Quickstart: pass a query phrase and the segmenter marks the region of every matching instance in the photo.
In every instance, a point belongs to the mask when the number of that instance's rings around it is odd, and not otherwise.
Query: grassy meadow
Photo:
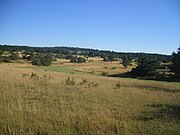
[[[93,59],[89,62],[80,64],[72,64],[65,60],[59,60],[53,63],[52,66],[44,67],[37,67],[25,62],[13,63],[0,63],[0,134],[11,135],[96,135],[113,135],[117,134],[122,135],[176,135],[180,134],[180,83],[176,82],[168,82],[133,79],[129,78],[107,77],[107,75],[122,73],[129,71],[132,67],[124,69],[123,66],[116,62],[104,62],[97,58],[98,59]]]

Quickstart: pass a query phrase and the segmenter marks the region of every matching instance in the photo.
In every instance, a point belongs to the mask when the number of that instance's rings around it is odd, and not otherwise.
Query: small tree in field
[[[85,63],[86,61],[86,59],[82,57],[72,57],[70,60],[71,63]]]
[[[103,61],[106,61],[107,63],[108,59],[106,56],[101,57],[103,58]]]
[[[78,57],[78,63],[85,63],[86,61],[86,59],[82,57]]]
[[[111,54],[112,55],[108,55],[108,61],[112,61],[111,62],[115,60],[115,56]]]
[[[125,68],[127,68],[128,64],[129,66],[132,60],[130,57],[125,56],[120,60],[122,60],[121,63]]]

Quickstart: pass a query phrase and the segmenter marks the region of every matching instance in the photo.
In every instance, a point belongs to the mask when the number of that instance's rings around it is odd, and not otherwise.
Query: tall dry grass
[[[180,121],[180,116],[179,112],[180,108],[180,84],[178,83],[147,81],[133,79],[111,78],[101,76],[97,76],[78,74],[74,74],[51,72],[30,68],[19,68],[24,67],[28,65],[12,64],[0,64],[0,134],[35,135],[43,135],[47,134],[53,135],[90,134],[94,135],[95,134],[134,134],[178,134],[180,131],[179,125]],[[76,81],[76,85],[66,85],[65,81],[68,77],[72,78]],[[86,79],[88,83],[81,84],[82,79]],[[93,82],[99,84],[98,86],[88,85]],[[31,77],[32,73],[35,74],[36,77]],[[117,83],[119,83],[119,87],[117,87]]]

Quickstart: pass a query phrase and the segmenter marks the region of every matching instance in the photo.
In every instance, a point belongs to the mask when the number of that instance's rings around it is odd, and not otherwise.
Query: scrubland
[[[107,74],[123,73],[131,69],[124,69],[120,64],[116,63],[100,62],[96,61],[82,64],[71,64],[66,61],[56,61],[51,67],[36,67],[26,63],[0,63],[0,134],[15,135],[83,135],[88,134],[97,135],[95,134],[104,135],[118,134],[121,135],[157,135],[163,134],[171,135],[180,133],[180,83],[176,82],[165,82],[133,79],[129,78],[116,78],[103,76],[103,71]],[[68,78],[75,83],[67,83],[67,78]]]

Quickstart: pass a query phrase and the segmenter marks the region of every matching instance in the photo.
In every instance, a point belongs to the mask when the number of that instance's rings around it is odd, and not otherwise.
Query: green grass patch
[[[76,73],[76,74],[79,72],[75,71],[74,72],[74,68],[77,66],[41,66],[36,68],[41,69],[47,71],[59,72],[66,73],[72,73],[72,74]]]

